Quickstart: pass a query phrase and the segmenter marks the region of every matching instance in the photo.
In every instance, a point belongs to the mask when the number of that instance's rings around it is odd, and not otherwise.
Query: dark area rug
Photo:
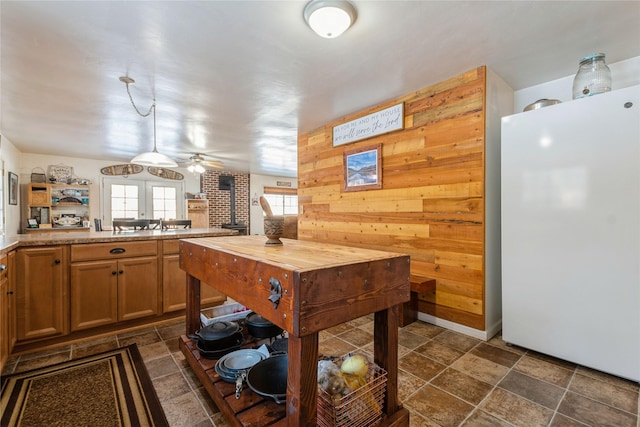
[[[1,426],[10,426],[169,426],[146,369],[136,345],[130,346],[54,365],[3,377],[0,399]]]

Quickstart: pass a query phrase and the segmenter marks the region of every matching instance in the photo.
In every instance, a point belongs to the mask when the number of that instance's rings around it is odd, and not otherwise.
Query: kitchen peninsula
[[[2,327],[0,350],[0,368],[12,352],[18,353],[55,346],[77,340],[157,322],[184,315],[186,302],[185,273],[179,267],[179,240],[187,238],[234,236],[237,231],[218,228],[189,229],[85,232],[47,232],[0,237],[0,263],[4,266],[0,283],[0,316]],[[227,297],[211,288],[202,297],[203,306],[221,305]]]

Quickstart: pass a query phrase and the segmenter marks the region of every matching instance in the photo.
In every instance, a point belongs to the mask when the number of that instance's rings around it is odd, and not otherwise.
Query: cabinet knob
[[[125,272],[123,270],[119,270],[119,274],[123,274]]]
[[[118,273],[116,271],[112,271],[112,275],[116,275]]]
[[[9,295],[13,295],[14,292],[12,291],[7,291],[7,293],[5,294]]]
[[[61,260],[59,259],[55,259],[55,264],[60,264],[61,262]]]
[[[0,271],[5,271],[7,268],[8,267],[4,264],[0,264]]]

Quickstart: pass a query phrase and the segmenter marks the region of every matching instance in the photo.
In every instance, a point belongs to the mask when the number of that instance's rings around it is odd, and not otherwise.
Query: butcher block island
[[[381,426],[408,426],[410,413],[400,405],[397,395],[397,363],[398,315],[399,305],[410,300],[409,255],[306,241],[282,239],[284,245],[266,246],[264,236],[234,236],[221,239],[209,238],[185,239],[180,241],[180,266],[187,274],[186,334],[179,339],[181,350],[208,392],[231,424],[235,426],[275,425],[282,426],[316,426],[318,335],[320,331],[374,312],[374,360],[388,375]],[[286,404],[280,405],[247,389],[236,399],[234,385],[223,381],[215,371],[215,361],[201,357],[196,345],[187,337],[200,329],[200,282],[212,286],[288,332],[288,370]]]

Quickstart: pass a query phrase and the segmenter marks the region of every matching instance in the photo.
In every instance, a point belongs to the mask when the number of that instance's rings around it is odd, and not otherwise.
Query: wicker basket
[[[46,175],[44,169],[40,168],[41,167],[37,167],[33,169],[32,170],[30,179],[31,183],[46,183]]]
[[[371,426],[377,424],[381,421],[387,380],[387,371],[374,364],[374,376],[368,383],[339,399],[335,399],[322,388],[318,386],[317,413],[317,425],[325,427],[358,427]]]

